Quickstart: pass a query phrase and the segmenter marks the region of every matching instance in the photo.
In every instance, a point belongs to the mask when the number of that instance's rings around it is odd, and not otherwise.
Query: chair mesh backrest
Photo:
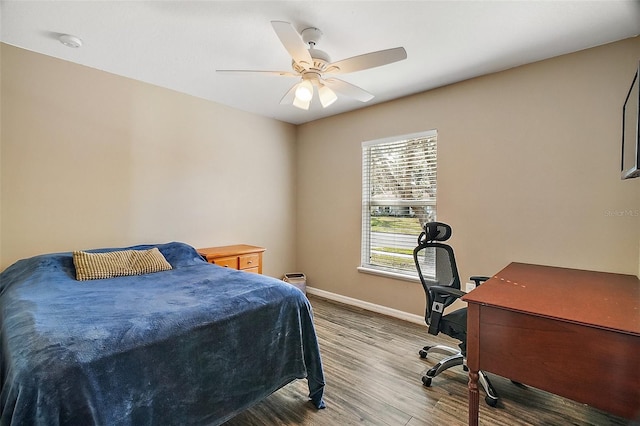
[[[431,285],[449,286],[460,290],[460,281],[455,261],[455,256],[451,247],[445,244],[433,242],[425,242],[414,249],[414,260],[421,280],[427,289]]]
[[[438,222],[426,223],[423,231],[418,238],[418,245],[414,250],[414,261],[427,298],[427,307],[426,316],[429,317],[432,303],[432,297],[428,287],[433,285],[446,286],[460,289],[460,280],[457,269],[454,253],[452,247],[442,242],[449,239],[451,235],[451,227],[446,224]],[[452,304],[455,299],[453,298],[444,305],[447,306]]]
[[[436,265],[435,278],[438,285],[449,286],[453,286],[459,289],[460,285],[457,275],[457,271],[454,270],[455,262],[453,252],[448,245],[444,247],[435,247],[436,255]]]

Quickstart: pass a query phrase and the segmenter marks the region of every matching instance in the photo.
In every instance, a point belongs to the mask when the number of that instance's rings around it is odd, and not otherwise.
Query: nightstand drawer
[[[217,258],[213,259],[213,263],[220,266],[235,269],[239,269],[238,266],[238,259],[237,255],[232,257],[227,257]]]
[[[239,256],[239,268],[240,270],[244,270],[252,268],[256,268],[259,266],[260,256],[257,254],[246,254],[248,255],[243,255]]]

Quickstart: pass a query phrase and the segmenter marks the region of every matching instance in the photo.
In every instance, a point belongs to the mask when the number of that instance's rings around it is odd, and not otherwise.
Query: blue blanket
[[[77,282],[71,253],[49,254],[19,261],[0,274],[0,410],[0,425],[187,425],[220,424],[297,378],[307,378],[310,398],[317,408],[323,408],[324,375],[309,302],[300,290],[274,278],[227,269],[205,262],[192,247],[181,243],[129,247],[133,249],[158,248],[172,266],[173,270],[137,276]]]

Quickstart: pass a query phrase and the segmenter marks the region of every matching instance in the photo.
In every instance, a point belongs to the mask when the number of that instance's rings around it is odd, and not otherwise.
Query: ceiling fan
[[[292,71],[226,70],[216,70],[217,72],[238,73],[258,73],[294,77],[301,77],[300,81],[290,88],[280,101],[281,104],[291,104],[304,110],[308,110],[316,88],[322,107],[327,107],[337,100],[336,92],[363,102],[369,101],[374,95],[357,86],[336,78],[326,78],[325,75],[336,75],[369,69],[406,59],[407,55],[404,48],[400,47],[377,51],[345,59],[332,63],[328,54],[321,50],[315,48],[323,33],[317,28],[306,28],[299,34],[291,23],[280,21],[271,21],[274,30],[281,42],[292,58]]]

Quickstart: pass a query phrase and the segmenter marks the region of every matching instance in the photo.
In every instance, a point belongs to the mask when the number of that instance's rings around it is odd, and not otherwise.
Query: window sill
[[[397,279],[411,282],[420,283],[420,281],[418,277],[387,271],[385,271],[361,266],[357,268],[358,272],[374,275],[380,276],[388,278]]]

